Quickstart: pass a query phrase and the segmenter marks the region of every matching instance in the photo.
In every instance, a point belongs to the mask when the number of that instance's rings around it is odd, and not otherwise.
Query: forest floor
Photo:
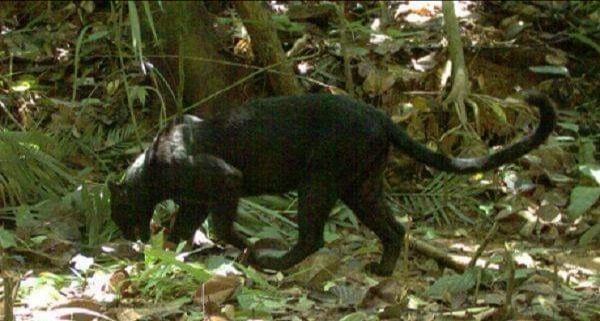
[[[242,252],[229,246],[205,241],[206,247],[189,252],[187,247],[162,241],[160,232],[148,245],[112,242],[101,247],[84,244],[81,235],[68,235],[79,225],[76,206],[90,206],[105,214],[108,202],[103,184],[93,183],[57,200],[49,200],[22,210],[14,233],[0,227],[1,316],[14,315],[17,320],[346,320],[600,320],[600,211],[597,200],[600,193],[599,137],[600,45],[584,32],[600,26],[600,6],[582,14],[583,6],[574,11],[590,21],[567,31],[574,17],[556,1],[533,5],[520,3],[480,6],[460,17],[473,103],[467,112],[474,131],[466,134],[451,107],[446,110],[446,123],[438,112],[440,83],[447,56],[442,46],[440,7],[395,8],[394,21],[387,27],[401,30],[414,20],[409,36],[387,32],[391,37],[382,43],[364,42],[356,45],[358,90],[366,100],[387,112],[419,141],[438,139],[434,148],[463,157],[484,153],[486,145],[502,145],[536,127],[536,117],[512,95],[520,89],[536,88],[549,94],[559,109],[559,127],[545,144],[519,161],[489,173],[461,176],[436,173],[394,153],[387,176],[390,203],[411,235],[393,276],[381,278],[364,272],[364,266],[381,255],[380,242],[340,203],[334,210],[325,232],[326,246],[289,271],[268,273],[235,262]],[[247,198],[239,204],[239,230],[255,239],[266,238],[290,246],[295,238],[296,195]],[[329,49],[313,61],[315,81],[332,84],[342,70],[326,67],[342,59]],[[56,111],[53,120],[79,121],[82,116]],[[92,164],[97,156],[72,157],[69,164]],[[25,93],[12,87],[1,92],[1,98]],[[101,181],[97,163],[86,181]],[[323,39],[313,38],[315,48],[331,40],[322,35]],[[101,108],[95,107],[95,122],[103,119]],[[468,135],[485,136],[485,143]],[[26,74],[36,75],[31,64]],[[3,58],[2,72],[9,70]],[[50,212],[51,219],[37,217]]]

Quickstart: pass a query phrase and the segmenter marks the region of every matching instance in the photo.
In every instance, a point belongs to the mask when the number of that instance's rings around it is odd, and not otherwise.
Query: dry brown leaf
[[[301,284],[315,288],[320,288],[323,283],[331,279],[339,267],[339,262],[340,258],[334,253],[330,251],[318,251],[318,252],[308,257],[295,267],[292,269],[292,280]]]
[[[379,95],[389,89],[393,86],[395,82],[395,78],[390,72],[377,70],[374,70],[368,74],[363,84],[363,87],[365,91],[372,95]]]
[[[195,295],[193,301],[197,304],[201,304],[204,302],[212,302],[219,305],[232,298],[244,282],[244,278],[237,276],[224,276],[214,275],[207,281],[200,286]]]
[[[112,274],[109,280],[109,288],[111,292],[116,293],[118,289],[121,293],[121,295],[124,295],[124,293],[128,288],[131,283],[129,280],[129,275],[125,269],[119,269]]]

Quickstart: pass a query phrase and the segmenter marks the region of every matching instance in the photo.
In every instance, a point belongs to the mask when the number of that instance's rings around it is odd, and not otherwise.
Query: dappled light
[[[0,11],[0,319],[5,320],[500,320],[597,320],[600,313],[600,107],[600,32],[600,1],[477,2],[473,1],[128,1],[6,2]]]

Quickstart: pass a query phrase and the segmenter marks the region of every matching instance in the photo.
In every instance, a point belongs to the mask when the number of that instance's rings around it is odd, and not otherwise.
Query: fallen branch
[[[495,234],[498,229],[497,223],[495,224],[488,233],[479,247],[472,257],[447,253],[447,249],[445,249],[439,245],[434,246],[424,241],[418,239],[410,235],[407,238],[407,242],[410,248],[428,257],[432,258],[442,265],[450,268],[460,273],[464,272],[468,268],[475,266],[476,264],[480,266],[487,266],[487,262],[479,258]]]
[[[406,238],[410,248],[420,253],[421,254],[434,259],[440,264],[450,268],[456,271],[461,273],[465,271],[468,265],[470,258],[466,256],[451,255],[443,250],[441,250],[439,246],[433,246],[421,240],[419,240],[414,237],[410,235]]]

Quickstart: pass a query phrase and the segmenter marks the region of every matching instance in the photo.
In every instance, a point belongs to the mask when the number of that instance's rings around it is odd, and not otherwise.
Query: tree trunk
[[[235,1],[236,8],[251,38],[251,43],[254,49],[256,60],[261,66],[265,67],[275,65],[273,69],[277,73],[266,73],[268,83],[273,95],[288,95],[301,93],[302,89],[296,79],[292,66],[288,63],[284,62],[286,58],[282,46],[275,29],[272,24],[269,13],[263,6],[263,2],[245,1]]]
[[[164,10],[154,12],[153,18],[160,43],[156,51],[160,55],[152,60],[167,81],[174,93],[178,88],[182,88],[184,106],[189,106],[219,91],[223,92],[199,106],[199,110],[189,111],[206,117],[212,115],[219,109],[226,108],[240,104],[247,99],[244,95],[240,95],[240,89],[223,91],[231,83],[249,73],[247,69],[218,63],[218,61],[228,62],[226,58],[218,52],[221,45],[212,28],[213,19],[202,2],[172,1],[167,1],[162,4]],[[169,107],[178,101],[173,101],[172,96],[165,94],[169,91],[164,91]],[[145,35],[149,35],[149,29],[146,23]],[[147,44],[151,38],[146,36]],[[179,83],[183,79],[183,86]]]

